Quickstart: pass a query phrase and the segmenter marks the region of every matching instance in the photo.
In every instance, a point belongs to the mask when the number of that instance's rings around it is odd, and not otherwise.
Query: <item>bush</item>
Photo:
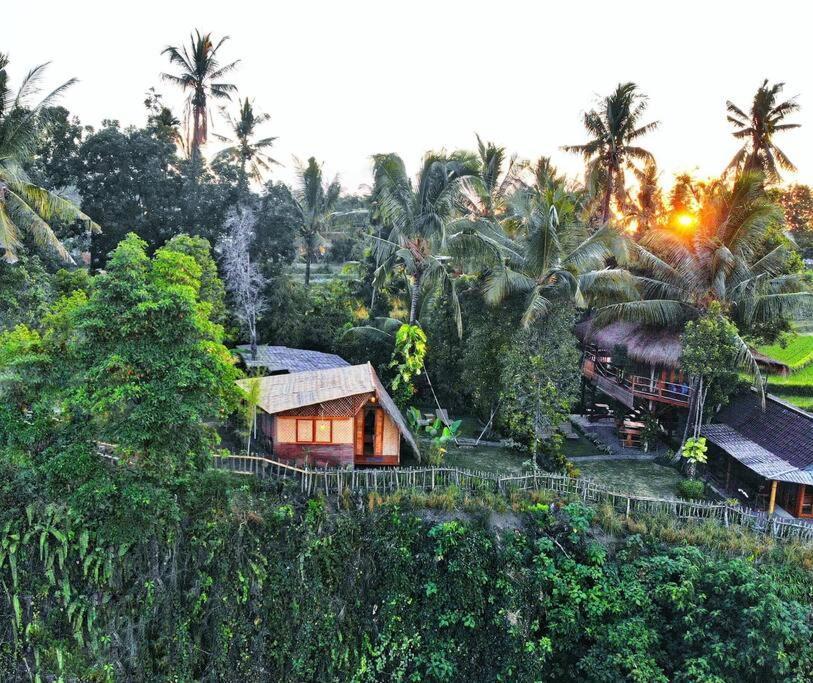
[[[693,479],[686,479],[679,482],[677,486],[677,492],[680,497],[690,500],[701,500],[705,498],[705,484],[701,481]]]

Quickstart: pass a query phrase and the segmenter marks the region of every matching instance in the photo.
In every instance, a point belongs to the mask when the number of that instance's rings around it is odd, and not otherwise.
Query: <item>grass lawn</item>
[[[451,445],[445,456],[444,465],[462,469],[484,471],[502,475],[517,474],[522,473],[522,463],[530,457],[525,457],[518,451],[504,448],[483,446],[471,447],[458,447]]]
[[[787,344],[784,348],[778,344],[760,346],[758,350],[765,355],[786,364],[792,370],[798,370],[813,363],[813,335],[796,335],[789,339]]]
[[[580,469],[582,477],[589,478],[619,492],[656,497],[677,497],[676,486],[683,478],[675,469],[648,461],[619,460],[611,461],[606,461],[577,462],[573,463]]]
[[[577,439],[566,439],[563,443],[563,451],[567,458],[573,457],[599,455],[600,453],[597,447],[591,442],[582,436]]]

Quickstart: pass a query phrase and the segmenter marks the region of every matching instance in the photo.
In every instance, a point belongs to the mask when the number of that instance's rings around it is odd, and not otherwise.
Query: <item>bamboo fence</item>
[[[296,466],[257,456],[232,455],[214,457],[214,467],[244,474],[293,480],[299,483],[300,489],[306,495],[322,493],[327,497],[341,497],[345,491],[389,493],[401,489],[427,491],[452,486],[469,493],[485,492],[508,494],[514,491],[532,491],[545,490],[580,499],[586,503],[611,505],[613,509],[628,516],[634,513],[654,515],[665,513],[682,520],[714,520],[726,527],[737,526],[782,539],[813,540],[813,524],[772,515],[757,510],[721,503],[650,497],[618,492],[591,480],[542,471],[510,476],[500,476],[493,473],[445,467],[419,467],[376,469],[319,469]]]

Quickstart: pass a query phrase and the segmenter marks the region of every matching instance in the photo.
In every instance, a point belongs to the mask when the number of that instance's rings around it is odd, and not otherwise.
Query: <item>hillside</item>
[[[686,530],[651,518],[628,519],[549,496],[464,499],[453,490],[420,496],[404,493],[389,497],[304,498],[287,488],[225,473],[205,473],[167,490],[124,469],[102,470],[67,495],[67,505],[50,500],[57,470],[51,469],[50,486],[35,472],[5,464],[0,479],[0,575],[8,591],[0,596],[0,680],[28,680],[26,671],[64,680],[486,681],[587,680],[664,681],[715,674],[717,680],[805,680],[813,673],[811,551],[705,525]]]

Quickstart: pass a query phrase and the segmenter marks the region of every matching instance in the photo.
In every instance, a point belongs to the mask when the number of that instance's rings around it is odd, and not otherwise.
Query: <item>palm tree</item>
[[[534,183],[514,193],[509,203],[509,214],[502,223],[512,237],[510,246],[503,244],[501,251],[506,257],[504,264],[487,272],[483,291],[486,302],[495,306],[516,293],[527,296],[522,323],[527,326],[548,313],[552,307],[565,301],[584,305],[582,280],[594,284],[597,279],[595,271],[604,267],[609,257],[624,255],[625,243],[613,229],[606,226],[591,235],[587,227],[577,221],[581,197],[569,189],[548,158],[544,157],[535,166]]]
[[[748,114],[730,101],[726,101],[727,119],[737,129],[733,134],[736,139],[745,141],[729,163],[727,170],[759,171],[765,175],[766,179],[773,182],[779,180],[779,168],[793,172],[797,169],[782,150],[775,145],[773,140],[775,133],[800,127],[800,124],[784,122],[787,116],[798,111],[800,107],[794,98],[780,102],[777,99],[785,84],[777,83],[770,86],[766,78],[757,91]]]
[[[158,138],[179,146],[184,147],[184,141],[179,129],[181,122],[174,114],[171,109],[163,104],[162,97],[153,87],[147,91],[144,103],[148,113],[148,129],[151,129]]]
[[[634,168],[633,172],[638,183],[638,190],[635,197],[627,202],[627,209],[625,213],[623,223],[640,235],[653,228],[664,213],[664,206],[662,193],[658,179],[658,170],[654,159],[648,159],[642,168]]]
[[[609,220],[611,212],[611,201],[614,196],[619,208],[623,208],[625,201],[624,171],[633,167],[632,160],[647,160],[653,157],[650,152],[632,143],[659,126],[657,121],[641,125],[640,121],[647,107],[647,97],[637,91],[636,84],[629,82],[618,85],[614,92],[600,101],[600,107],[584,114],[584,126],[592,138],[585,144],[563,146],[563,150],[581,154],[587,162],[587,177],[599,178],[603,186],[601,206],[601,220],[604,224]]]
[[[297,161],[299,181],[299,186],[295,194],[297,208],[301,218],[300,231],[305,247],[305,285],[309,287],[311,265],[320,236],[328,227],[341,192],[341,187],[337,177],[325,187],[323,183],[323,173],[322,168],[316,161],[314,157],[310,157],[305,167]]]
[[[99,232],[99,227],[72,202],[48,190],[32,184],[23,167],[35,151],[38,141],[39,126],[49,115],[48,106],[66,89],[74,83],[75,79],[67,81],[37,103],[28,101],[37,90],[47,64],[38,65],[26,74],[15,95],[10,88],[6,68],[9,62],[7,55],[0,54],[0,246],[4,259],[9,263],[15,263],[23,234],[29,235],[37,245],[50,249],[64,262],[73,264],[73,260],[55,234],[50,224],[54,220],[65,222],[84,221],[89,231]]]
[[[388,273],[398,270],[406,275],[410,289],[409,324],[415,324],[418,320],[421,295],[430,297],[442,291],[451,306],[459,334],[462,334],[462,320],[453,277],[448,268],[451,260],[460,263],[485,261],[487,257],[498,262],[502,242],[489,220],[457,216],[465,182],[474,180],[480,171],[478,159],[469,153],[459,152],[450,155],[429,153],[425,157],[414,187],[408,176],[402,159],[396,154],[374,155],[374,181],[373,198],[387,237],[374,237],[377,263],[373,286],[380,286]]]
[[[192,133],[190,152],[193,157],[198,155],[201,145],[206,143],[208,136],[208,99],[230,100],[232,93],[236,91],[236,86],[220,80],[237,66],[239,59],[221,67],[216,54],[224,42],[228,40],[228,36],[223,37],[215,44],[210,33],[202,35],[195,29],[195,34],[190,36],[189,47],[168,46],[161,52],[169,56],[170,63],[179,67],[179,74],[162,73],[162,78],[177,85],[184,91],[188,93],[186,106],[187,124]]]
[[[461,184],[460,202],[462,211],[473,218],[496,221],[505,214],[508,198],[519,183],[518,174],[524,166],[515,162],[517,157],[513,156],[506,160],[506,152],[504,147],[498,146],[491,142],[485,143],[476,135],[480,168],[476,175],[464,179]]]
[[[251,101],[246,97],[240,104],[239,118],[235,120],[229,114],[224,115],[233,133],[233,139],[217,136],[222,140],[232,144],[217,154],[220,159],[236,161],[239,165],[239,175],[238,184],[241,191],[246,191],[248,180],[261,181],[263,172],[269,169],[270,165],[279,163],[267,154],[265,150],[270,149],[277,137],[268,137],[257,140],[253,139],[257,128],[270,119],[270,115],[263,113],[256,112]]]
[[[762,175],[757,173],[744,173],[729,187],[722,181],[715,181],[703,188],[696,228],[689,234],[666,227],[655,228],[644,235],[638,244],[630,243],[631,257],[627,267],[604,271],[601,279],[616,286],[616,294],[626,299],[600,307],[596,313],[596,324],[604,324],[617,320],[626,320],[648,325],[681,329],[687,321],[698,318],[708,311],[712,302],[720,302],[723,311],[743,330],[757,323],[767,324],[797,315],[813,302],[813,295],[807,290],[803,274],[786,274],[787,246],[781,245],[761,256],[767,229],[781,217],[779,210],[766,196],[762,188]],[[747,344],[738,335],[739,361],[759,378],[759,371]]]

